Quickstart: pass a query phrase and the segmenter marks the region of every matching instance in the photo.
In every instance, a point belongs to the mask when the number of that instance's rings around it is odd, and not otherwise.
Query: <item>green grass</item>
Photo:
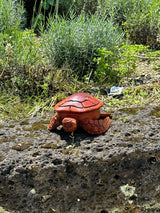
[[[107,97],[106,100],[107,105],[111,107],[122,108],[120,107],[137,106],[142,106],[148,104],[155,104],[155,105],[160,103],[160,86],[158,85],[141,85],[143,86],[132,87],[134,86],[126,87],[124,92],[123,93],[123,97],[119,99],[120,98],[113,98],[111,99]]]
[[[0,96],[0,117],[4,119],[11,119],[9,118],[15,119],[19,119],[23,117],[27,116],[31,109],[31,105],[28,100],[28,103],[24,102],[21,101],[20,98],[12,95],[2,94]]]
[[[27,97],[26,101],[22,101],[19,97],[11,95],[3,94],[0,95],[0,118],[5,120],[9,119],[13,119],[18,120],[26,118],[29,115],[35,115],[39,114],[43,115],[44,114],[48,111],[53,111],[53,108],[56,103],[60,101],[66,97],[70,94],[72,94],[72,90],[68,91],[69,92],[57,92],[59,93],[53,95],[53,97],[48,99],[48,98],[45,99],[32,97],[32,98]],[[143,106],[147,104],[154,104],[156,105],[160,103],[160,86],[158,85],[141,85],[143,86],[132,87],[134,86],[126,87],[124,92],[123,93],[123,97],[119,98],[112,98],[109,96],[103,95],[98,92],[98,90],[96,93],[96,87],[95,89],[94,96],[104,101],[104,108],[107,107],[112,109],[113,108],[121,108],[130,106]],[[93,85],[89,85],[91,86],[87,88],[85,87],[84,86],[82,91],[90,93],[90,91],[94,91],[94,89]],[[76,92],[79,90],[75,91]]]
[[[7,120],[10,119],[19,120],[25,118],[29,115],[40,112],[43,113],[43,111],[45,108],[45,101],[47,101],[40,98],[27,97],[27,99],[22,101],[19,97],[9,94],[1,93],[0,96],[0,118],[3,119]]]

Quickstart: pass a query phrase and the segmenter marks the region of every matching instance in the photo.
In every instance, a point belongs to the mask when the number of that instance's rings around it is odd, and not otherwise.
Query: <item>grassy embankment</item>
[[[70,94],[80,91],[91,93],[105,102],[105,107],[124,107],[128,105],[140,105],[150,103],[160,103],[160,89],[159,80],[155,78],[159,75],[160,65],[160,44],[159,35],[160,15],[159,17],[160,4],[158,0],[129,1],[119,0],[100,3],[100,1],[93,0],[91,5],[86,3],[71,3],[64,17],[60,16],[63,12],[63,1],[58,5],[51,5],[51,1],[45,1],[45,4],[41,4],[37,14],[34,9],[32,20],[31,29],[25,29],[26,14],[23,6],[15,1],[0,0],[0,118],[6,119],[11,118],[19,119],[33,113],[46,111],[51,109],[54,104]],[[114,85],[126,87],[122,98],[112,98],[107,95],[108,90]],[[152,80],[153,74],[156,81],[137,86],[135,80],[135,76],[141,76],[141,74],[150,74]],[[47,19],[44,12],[49,10],[50,6],[55,6],[55,15],[49,14],[49,18]],[[139,68],[142,64],[146,64],[143,70]]]

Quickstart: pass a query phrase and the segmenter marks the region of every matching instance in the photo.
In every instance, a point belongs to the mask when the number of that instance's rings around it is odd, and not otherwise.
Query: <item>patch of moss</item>
[[[134,122],[141,123],[141,121],[137,119],[133,121],[136,121]]]
[[[131,121],[128,117],[122,117],[119,119],[125,123],[127,123]]]
[[[45,124],[49,124],[50,120],[42,120],[41,123]]]
[[[2,162],[5,158],[1,155],[0,156],[0,162]]]
[[[47,129],[45,125],[43,124],[41,123],[43,122],[34,122],[31,127],[30,127],[24,130],[29,131],[34,131]]]
[[[29,119],[27,119],[22,121],[21,120],[20,125],[25,125],[29,124]]]
[[[152,109],[154,110],[150,110],[152,111],[149,113],[150,116],[154,116],[159,118],[160,116],[160,106],[156,106]]]
[[[13,124],[9,125],[9,128],[14,128],[15,126],[16,125]]]
[[[157,143],[157,141],[152,139],[148,140],[150,143]]]
[[[63,151],[61,152],[65,155],[69,155],[67,154],[74,156],[78,155],[79,153],[79,149],[74,149],[74,147],[73,146],[69,146],[67,147],[61,150]]]
[[[1,150],[6,153],[10,151],[9,149],[4,149],[6,150]]]
[[[16,124],[16,121],[12,121],[9,126],[9,128],[14,128]]]
[[[112,120],[118,120],[118,117],[114,116],[113,115]]]
[[[2,143],[10,141],[8,138],[3,138],[1,139],[0,140],[0,144],[2,144]]]
[[[55,149],[57,149],[57,144],[49,143],[47,144],[43,144],[42,143],[41,148],[45,148],[50,149],[50,148]]]
[[[13,146],[12,145],[12,149],[19,151],[22,151],[29,148],[29,147],[33,145],[32,143],[26,142],[22,142],[17,144]]]
[[[32,134],[28,134],[30,135],[26,135],[26,138],[35,138],[39,135]]]
[[[5,125],[0,125],[0,128],[3,128],[4,126]]]
[[[123,147],[127,147],[131,146],[131,144],[125,143],[120,143],[116,146]]]
[[[15,141],[13,140],[17,137],[14,136],[10,138],[1,138],[0,140],[0,144],[7,142]]]
[[[126,136],[125,139],[125,141],[133,143],[140,142],[144,141],[143,140],[143,138],[141,137],[136,137]]]
[[[133,108],[123,108],[118,110],[121,112],[123,112],[129,114],[136,115],[139,110],[143,110],[145,108],[143,107],[135,107]]]

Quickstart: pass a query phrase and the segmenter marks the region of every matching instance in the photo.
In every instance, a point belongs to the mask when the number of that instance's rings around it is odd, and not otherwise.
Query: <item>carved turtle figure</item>
[[[62,124],[63,127],[66,132],[73,132],[78,128],[76,127],[81,127],[86,131],[91,134],[99,134],[103,133],[109,129],[111,123],[110,114],[111,113],[101,113],[99,108],[103,106],[103,102],[90,95],[86,93],[80,92],[81,93],[76,93],[68,97],[56,104],[54,108],[57,113],[52,117],[48,126],[48,130],[52,131]]]

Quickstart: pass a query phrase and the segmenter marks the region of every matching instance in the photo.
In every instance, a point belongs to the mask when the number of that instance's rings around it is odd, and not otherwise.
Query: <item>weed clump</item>
[[[122,44],[118,46],[114,46],[111,50],[107,50],[106,48],[102,48],[97,50],[98,55],[99,56],[94,58],[94,61],[97,62],[97,68],[94,73],[95,79],[96,81],[104,84],[105,83],[110,83],[108,84],[115,83],[119,83],[119,81],[123,81],[124,77],[128,77],[132,74],[136,67],[136,63],[138,60],[137,55],[138,55],[147,50],[147,47],[146,47],[142,45],[126,45]]]

